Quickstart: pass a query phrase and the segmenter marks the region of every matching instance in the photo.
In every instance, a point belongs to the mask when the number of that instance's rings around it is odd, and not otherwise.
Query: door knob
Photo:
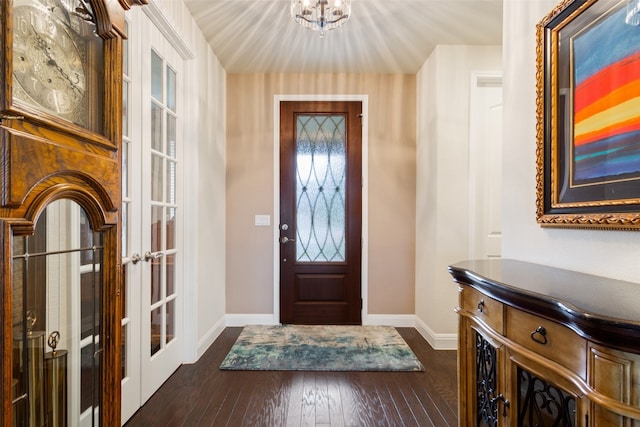
[[[295,240],[296,239],[291,239],[286,236],[282,236],[284,237],[281,237],[280,242],[283,244],[285,244],[289,242],[294,242]]]
[[[149,251],[146,251],[144,255],[144,259],[147,263],[148,262],[152,259],[157,259],[162,257],[164,253],[158,252],[154,254]]]
[[[143,260],[143,258],[139,253],[135,253],[131,256],[131,260],[134,265]]]

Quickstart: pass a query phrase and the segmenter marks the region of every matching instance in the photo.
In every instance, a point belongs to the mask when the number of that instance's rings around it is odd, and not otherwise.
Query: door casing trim
[[[362,189],[362,241],[361,264],[361,289],[362,307],[361,314],[362,324],[367,324],[368,313],[367,309],[368,303],[368,95],[274,95],[274,102],[273,107],[274,115],[274,148],[273,157],[274,173],[273,192],[274,196],[273,205],[273,268],[273,320],[275,324],[280,324],[280,264],[279,247],[280,189],[280,103],[284,101],[358,101],[362,103]]]

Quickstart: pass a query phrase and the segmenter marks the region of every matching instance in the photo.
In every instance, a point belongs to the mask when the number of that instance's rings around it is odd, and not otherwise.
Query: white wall
[[[536,201],[535,155],[536,143],[536,50],[535,25],[556,6],[557,1],[538,1],[504,0],[504,102],[503,191],[503,257],[529,261],[629,281],[640,282],[640,236],[639,232],[602,230],[557,229],[541,228],[535,221]]]
[[[184,362],[192,362],[201,356],[224,328],[225,321],[225,126],[226,74],[183,2],[176,0],[154,0],[163,15],[181,38],[181,42],[191,50],[193,58],[187,61],[187,74],[184,103],[187,108],[184,125],[186,146],[183,166],[185,187],[185,239],[184,279],[185,349]]]
[[[417,208],[416,229],[416,303],[415,308],[419,329],[435,348],[456,348],[457,318],[453,310],[457,303],[457,289],[447,271],[447,266],[467,257],[469,237],[467,229],[468,199],[469,103],[471,76],[472,71],[495,71],[501,69],[501,48],[497,46],[438,46],[419,72],[417,78],[417,163],[416,204]]]

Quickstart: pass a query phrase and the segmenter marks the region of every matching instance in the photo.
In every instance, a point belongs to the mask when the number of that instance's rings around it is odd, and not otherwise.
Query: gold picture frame
[[[627,0],[565,0],[537,24],[537,97],[536,101],[537,121],[537,178],[537,221],[542,227],[557,227],[617,229],[640,230],[640,28],[627,24]]]

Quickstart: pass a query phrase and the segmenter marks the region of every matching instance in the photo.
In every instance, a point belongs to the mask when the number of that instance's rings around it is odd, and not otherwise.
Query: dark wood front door
[[[280,103],[280,322],[285,323],[310,324],[360,324],[362,304],[361,296],[362,172],[362,102],[297,101]]]

